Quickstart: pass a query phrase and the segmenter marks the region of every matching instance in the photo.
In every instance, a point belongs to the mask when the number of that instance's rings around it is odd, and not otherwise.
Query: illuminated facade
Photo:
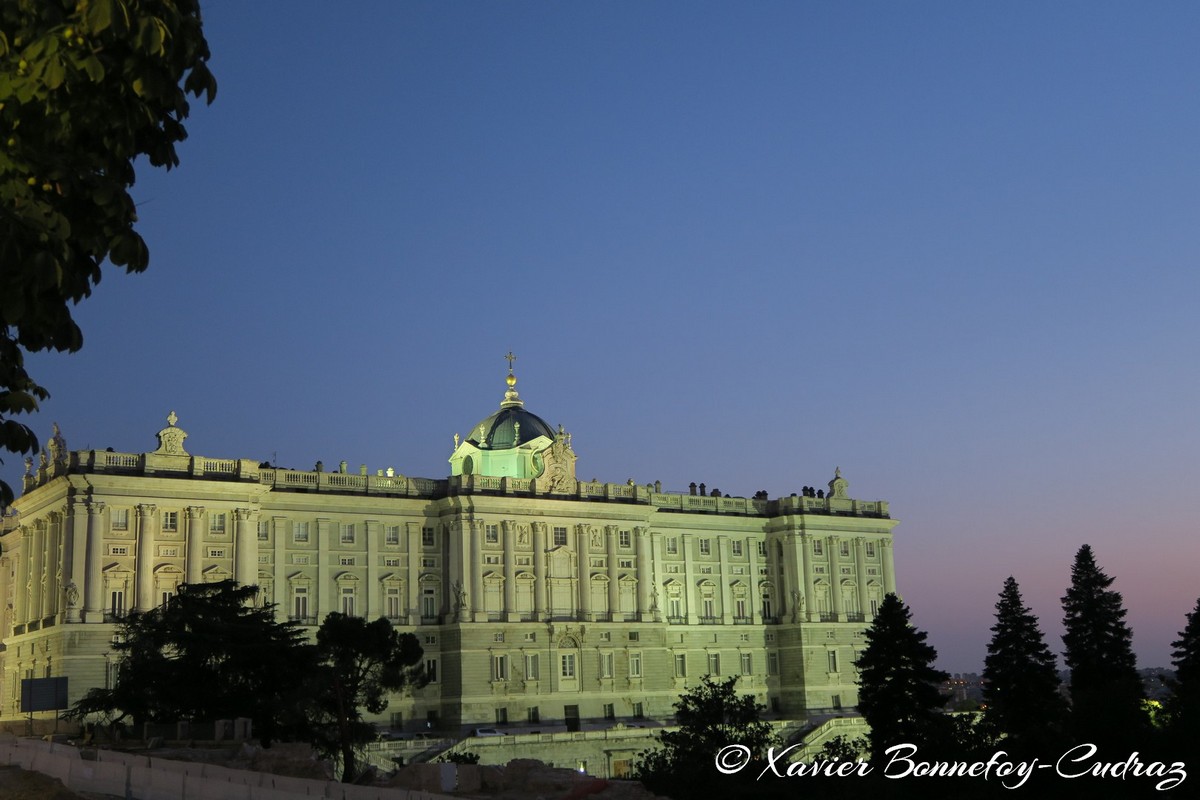
[[[346,469],[299,471],[270,468],[252,460],[209,458],[188,454],[173,412],[154,452],[69,451],[57,427],[37,466],[29,462],[22,492],[0,538],[0,633],[0,718],[17,718],[21,677],[68,676],[72,702],[109,678],[109,645],[123,612],[157,606],[183,583],[227,579],[256,584],[281,615],[313,627],[330,611],[386,618],[420,638],[433,682],[390,706],[391,723],[453,731],[476,725],[568,725],[668,717],[679,694],[705,674],[743,676],[740,685],[781,718],[802,719],[856,705],[855,661],[874,608],[894,587],[891,520],[886,502],[854,500],[838,471],[825,489],[772,499],[661,491],[660,486],[577,481],[571,436],[524,409],[511,370],[501,408],[455,440],[450,477],[436,480]]]

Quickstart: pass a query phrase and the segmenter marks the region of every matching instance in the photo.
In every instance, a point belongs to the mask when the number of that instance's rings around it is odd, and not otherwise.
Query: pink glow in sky
[[[1200,591],[1196,529],[1200,215],[1200,7],[1188,4],[734,3],[251,3],[211,0],[203,5],[220,95],[213,107],[194,107],[180,169],[163,175],[142,164],[136,196],[153,264],[143,277],[110,274],[78,312],[87,343],[79,355],[33,357],[33,371],[55,395],[33,423],[44,438],[57,419],[71,447],[145,451],[172,408],[195,454],[264,459],[299,468],[342,461],[431,477],[446,476],[452,437],[497,406],[510,348],[528,409],[573,431],[581,477],[652,482],[681,491],[693,480],[739,496],[825,485],[840,464],[853,496],[892,502],[899,588],[949,671],[979,671],[1001,583],[1013,574],[1058,652],[1062,598],[1075,552],[1085,541],[1124,594],[1141,666],[1162,666]],[[21,471],[10,457],[2,473],[11,483]]]

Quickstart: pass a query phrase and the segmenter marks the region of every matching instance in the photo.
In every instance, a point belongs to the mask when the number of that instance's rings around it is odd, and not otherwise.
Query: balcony
[[[721,618],[713,616],[700,616],[699,619],[699,624],[704,625],[716,625],[721,624]]]
[[[865,614],[861,612],[851,612],[846,615],[846,621],[860,623],[865,622]]]
[[[763,624],[777,625],[780,624],[780,617],[776,616],[763,616]]]
[[[735,616],[733,619],[733,623],[736,625],[748,625],[753,624],[753,620],[751,617],[739,616]]]
[[[682,616],[667,616],[666,619],[668,624],[677,625],[682,625],[687,624],[686,617]]]
[[[317,620],[316,616],[309,616],[289,615],[289,621],[302,625],[311,625],[315,626],[317,624]]]
[[[838,622],[838,614],[831,612],[819,612],[819,621],[824,622]]]

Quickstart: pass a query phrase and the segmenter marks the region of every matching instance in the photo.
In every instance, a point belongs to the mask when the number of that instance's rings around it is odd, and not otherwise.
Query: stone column
[[[546,565],[545,560],[547,523],[542,522],[531,522],[532,532],[533,560],[534,571],[533,604],[535,621],[542,621],[546,615]]]
[[[503,542],[504,583],[503,594],[503,619],[509,622],[519,621],[519,614],[516,607],[515,590],[515,556],[516,522],[511,520],[506,520],[501,523]]]
[[[332,580],[333,556],[330,550],[331,528],[331,519],[318,519],[316,522],[318,578],[316,582],[316,598],[310,598],[310,614],[314,601],[317,609],[315,616],[317,624],[321,623],[330,612],[341,609],[334,607],[335,597],[335,588]]]
[[[64,605],[62,577],[65,569],[69,569],[69,565],[64,565],[62,558],[62,545],[64,526],[64,515],[59,512],[52,512],[49,516],[48,533],[46,543],[45,568],[45,589],[43,593],[43,617],[58,616]]]
[[[577,606],[579,610],[578,618],[582,621],[591,621],[590,583],[590,559],[587,526],[579,523],[576,527],[577,575]]]
[[[806,571],[804,563],[807,551],[807,536],[796,532],[789,532],[783,535],[783,562],[781,566],[783,578],[776,594],[779,608],[778,615],[782,621],[805,621],[800,612],[801,606],[797,597],[802,596],[804,583],[803,576]]]
[[[751,540],[747,542],[748,550],[747,554],[748,570],[748,594],[749,614],[752,624],[762,624],[761,607],[760,609],[761,597],[757,560],[758,554],[758,540]]]
[[[154,575],[153,570],[155,555],[154,551],[156,538],[155,533],[156,522],[154,516],[156,509],[155,504],[140,504],[136,507],[137,513],[137,523],[136,594],[135,609],[143,611],[150,610],[158,604],[154,595]]]
[[[31,525],[31,536],[28,541],[29,549],[30,574],[28,584],[29,591],[26,609],[26,616],[29,621],[41,620],[43,616],[43,594],[45,574],[47,566],[45,561],[46,519],[35,519]]]
[[[633,531],[636,558],[637,596],[637,620],[642,621],[650,621],[651,590],[654,586],[653,573],[653,567],[650,560],[650,548],[648,544],[648,529],[644,526],[637,526]]]
[[[74,583],[76,600],[74,606],[68,603],[66,621],[72,623],[81,622],[82,593],[86,582],[87,556],[87,511],[85,502],[76,499],[71,502],[70,518],[68,524],[68,543],[65,559],[69,566],[69,571],[64,578],[68,586]]]
[[[801,573],[802,571],[800,589],[802,593],[800,620],[805,621],[812,621],[817,619],[816,598],[814,584],[815,571],[813,565],[813,557],[810,537],[805,535],[800,538]]]
[[[286,621],[294,611],[294,603],[287,578],[288,573],[291,566],[287,562],[286,550],[291,531],[288,525],[288,520],[284,517],[276,516],[271,520],[272,528],[271,532],[272,536],[274,577],[273,581],[274,601],[277,605],[276,610],[276,619],[280,622]]]
[[[462,622],[468,620],[466,607],[459,608],[458,596],[460,591],[464,594],[470,590],[469,579],[469,569],[466,562],[467,540],[468,534],[466,520],[456,519],[443,529],[446,538],[445,549],[447,566],[444,573],[446,579],[441,582],[441,590],[442,596],[439,600],[439,614],[443,613],[441,609],[445,609],[445,613],[451,616],[446,621]]]
[[[881,559],[885,593],[895,593],[894,565],[893,554],[893,542],[890,536],[881,541],[882,548]]]
[[[829,576],[832,608],[835,620],[839,622],[845,621],[845,615],[843,607],[841,587],[840,554],[840,536],[828,536],[826,545],[828,552]]]
[[[683,533],[680,537],[685,569],[685,583],[682,598],[685,607],[683,611],[689,625],[695,625],[699,623],[697,609],[695,571],[695,567],[698,557],[697,547],[695,547],[695,537],[688,533]]]
[[[105,531],[106,509],[105,503],[101,501],[91,501],[88,505],[86,575],[84,594],[85,609],[84,618],[85,623],[98,623],[103,621],[103,539]]]
[[[13,615],[12,619],[14,625],[23,625],[27,623],[27,587],[32,561],[30,550],[32,542],[32,534],[28,526],[22,526],[18,535],[18,550],[9,554],[15,561],[15,573],[14,585],[12,589],[13,599]]]
[[[407,575],[406,586],[408,621],[410,625],[420,624],[421,611],[420,606],[421,599],[420,574],[420,562],[422,550],[422,527],[420,523],[410,522],[406,524],[406,535],[405,540],[407,567]],[[442,574],[450,575],[449,571]]]
[[[868,600],[865,543],[865,538],[856,536],[855,543],[856,574],[858,590],[859,611],[865,621],[868,605]]]
[[[607,576],[609,580],[608,585],[608,604],[611,621],[623,620],[620,609],[620,589],[618,567],[618,525],[607,525],[604,534],[607,540]]]
[[[256,525],[257,513],[249,508],[238,508],[233,511],[235,530],[235,580],[242,585],[256,585],[258,581],[258,543]]]
[[[187,533],[185,566],[186,580],[187,584],[198,584],[202,582],[202,575],[204,560],[204,532],[203,528],[205,511],[204,507],[196,506],[191,506],[186,509]]]
[[[733,610],[732,591],[730,585],[730,566],[729,561],[731,544],[728,536],[721,535],[716,537],[719,559],[719,568],[720,572],[719,583],[721,591],[721,610],[722,624],[733,625]]]
[[[487,620],[487,613],[483,595],[482,566],[482,543],[484,523],[474,520],[470,522],[470,554],[469,561],[470,589],[468,619],[478,622]]]
[[[380,521],[368,520],[363,523],[366,538],[367,568],[367,583],[362,614],[363,618],[369,621],[387,614],[387,610],[384,604],[380,574],[380,565],[381,561],[379,548],[384,532]]]

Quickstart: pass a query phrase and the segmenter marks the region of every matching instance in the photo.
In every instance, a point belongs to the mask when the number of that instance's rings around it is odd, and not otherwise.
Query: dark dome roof
[[[516,405],[502,408],[477,424],[471,429],[466,441],[478,447],[482,444],[480,440],[480,430],[482,426],[486,449],[509,449],[540,436],[545,436],[553,440],[557,437],[546,421]],[[519,422],[520,442],[516,441],[517,427]]]

